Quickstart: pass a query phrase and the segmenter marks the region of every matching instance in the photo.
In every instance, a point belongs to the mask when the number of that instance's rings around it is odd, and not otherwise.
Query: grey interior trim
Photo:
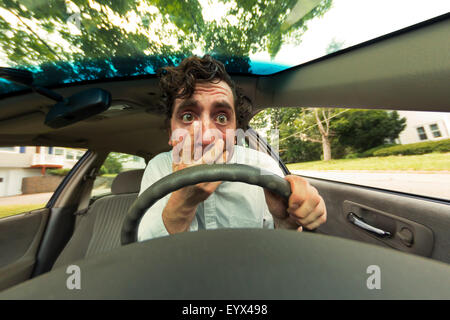
[[[49,271],[60,253],[70,238],[73,231],[75,221],[75,217],[73,214],[76,209],[74,205],[69,207],[59,208],[51,208],[50,218],[47,224],[44,235],[43,235],[36,258],[36,262],[31,276],[33,277]]]
[[[450,33],[450,19],[447,19],[377,42],[313,63],[308,64],[268,77],[261,77],[258,82],[258,95],[256,100],[258,106],[290,106],[364,108],[370,108],[434,111],[449,111],[450,92],[447,87],[450,76],[450,42],[445,40]]]
[[[7,288],[24,281],[30,278],[35,262],[35,258],[41,240],[43,235],[50,210],[47,208],[43,208],[37,210],[1,219],[0,228],[0,246],[1,250],[0,261],[0,290]]]
[[[214,299],[238,300],[245,299],[450,299],[450,270],[446,264],[416,256],[392,251],[380,247],[339,238],[309,233],[281,230],[241,229],[227,230],[223,229],[183,233],[124,246],[86,260],[76,262],[82,273],[81,290],[68,290],[66,286],[67,277],[66,268],[59,268],[34,280],[19,285],[0,294],[0,299]],[[369,276],[367,269],[376,264],[381,271],[381,290],[368,290],[367,283]]]
[[[378,190],[373,188],[354,185],[326,180],[310,178],[306,178],[313,186],[317,188],[324,200],[326,205],[328,214],[326,223],[322,225],[318,228],[318,232],[332,235],[349,239],[357,240],[386,247],[390,247],[387,243],[369,234],[362,232],[353,226],[346,218],[344,210],[345,201],[360,204],[364,204],[364,206],[388,213],[424,226],[432,231],[434,241],[430,257],[443,262],[450,263],[450,253],[447,251],[450,246],[450,240],[448,236],[448,230],[450,230],[450,206],[448,203],[436,201],[430,201],[421,197],[405,196],[400,193]],[[401,251],[408,252],[413,252],[410,247],[404,246]],[[395,233],[401,231],[395,229]]]

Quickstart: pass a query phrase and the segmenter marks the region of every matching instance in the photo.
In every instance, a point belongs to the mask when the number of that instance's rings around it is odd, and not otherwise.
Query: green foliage
[[[361,153],[350,153],[346,155],[345,154],[344,159],[355,159],[360,158],[362,157]]]
[[[321,159],[322,152],[322,148],[320,144],[307,141],[303,141],[297,138],[288,138],[285,143],[285,149],[282,151],[280,151],[280,157],[284,163],[292,163],[319,160]]]
[[[108,174],[108,171],[106,167],[104,166],[106,165],[102,165],[100,169],[98,174],[101,176]]]
[[[269,130],[278,130],[279,134],[279,150],[280,158],[286,163],[320,160],[321,154],[321,144],[300,139],[296,134],[298,130],[296,124],[302,116],[303,112],[303,108],[268,108],[255,115],[250,123],[250,126],[256,129],[264,135],[266,135],[270,138]]]
[[[60,77],[52,75],[51,82],[111,77],[115,74],[125,76],[141,74],[148,70],[156,71],[161,66],[175,64],[198,49],[222,58],[227,57],[226,65],[233,71],[238,70],[244,72],[249,72],[248,56],[252,53],[267,50],[271,57],[275,56],[286,41],[299,43],[301,37],[306,30],[306,22],[312,18],[322,16],[331,6],[331,0],[324,0],[298,21],[286,22],[289,13],[296,4],[298,0],[271,1],[249,0],[237,0],[235,5],[231,0],[221,0],[223,4],[228,5],[226,15],[236,22],[204,20],[201,6],[199,1],[156,0],[152,1],[122,0],[50,0],[46,1],[28,0],[0,0],[0,6],[18,19],[19,23],[17,27],[0,17],[0,40],[2,44],[2,50],[9,64],[28,68],[34,71],[41,71],[38,76],[43,77],[46,71],[51,70]],[[73,17],[75,7],[79,13],[79,32],[75,34],[69,26],[68,20]],[[134,14],[140,21],[137,28],[124,28]],[[143,9],[142,3],[152,7],[152,10]],[[122,24],[116,22],[121,18]]]
[[[48,169],[47,168],[46,173],[50,175],[61,176],[66,176],[69,172],[72,169],[68,168],[70,169]]]
[[[111,152],[105,160],[99,171],[100,176],[101,175],[108,174],[117,174],[123,171],[123,163],[127,162],[132,160],[133,156],[131,155],[121,153]]]
[[[406,126],[406,118],[399,118],[397,111],[391,112],[380,110],[363,110],[355,109],[347,112],[337,117],[333,124],[333,130],[338,137],[340,144],[354,148],[358,153],[381,145],[387,140],[395,140]]]
[[[450,152],[450,139],[444,139],[446,140],[424,142],[402,145],[397,145],[385,148],[380,149],[372,153],[375,156],[404,155],[417,155],[429,153],[434,152]]]
[[[359,154],[361,158],[362,157],[370,157],[374,156],[374,152],[378,151],[378,150],[394,146],[397,144],[384,144],[367,150]]]

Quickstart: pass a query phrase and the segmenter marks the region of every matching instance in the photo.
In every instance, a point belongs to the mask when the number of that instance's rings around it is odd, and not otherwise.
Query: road
[[[418,173],[404,172],[398,171],[394,172],[384,171],[378,172],[356,171],[315,171],[293,170],[292,173],[307,176],[339,181],[397,191],[446,199],[450,199],[450,172],[446,171],[439,173],[428,173],[424,172]],[[23,195],[6,197],[0,197],[0,205],[31,204],[37,204],[46,203],[51,197],[52,193],[42,193],[38,194]]]
[[[332,180],[380,188],[433,197],[446,199],[450,199],[450,172],[446,171],[442,172],[432,172],[434,173],[422,172],[419,173],[395,171],[391,172],[387,171],[375,172],[371,171],[317,171],[291,170],[295,174]]]

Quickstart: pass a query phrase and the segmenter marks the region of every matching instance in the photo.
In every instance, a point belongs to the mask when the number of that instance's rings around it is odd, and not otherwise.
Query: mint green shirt
[[[219,186],[204,202],[200,203],[189,229],[191,231],[216,229],[221,228],[274,228],[273,220],[266,203],[263,188],[245,183],[224,181]],[[138,242],[150,239],[169,235],[162,220],[162,212],[168,201],[170,193],[148,209],[141,220],[138,230]],[[229,163],[236,163],[253,165],[282,177],[285,177],[277,162],[267,154],[262,152],[236,145]],[[147,188],[160,179],[172,173],[172,151],[156,155],[148,164],[143,176],[139,195],[144,192]]]

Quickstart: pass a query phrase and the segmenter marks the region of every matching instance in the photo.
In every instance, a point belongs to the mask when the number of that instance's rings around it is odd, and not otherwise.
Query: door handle
[[[362,219],[357,216],[352,212],[350,212],[347,216],[348,220],[355,225],[367,231],[374,233],[379,236],[384,237],[390,237],[391,233],[378,228],[372,226],[363,221]]]

